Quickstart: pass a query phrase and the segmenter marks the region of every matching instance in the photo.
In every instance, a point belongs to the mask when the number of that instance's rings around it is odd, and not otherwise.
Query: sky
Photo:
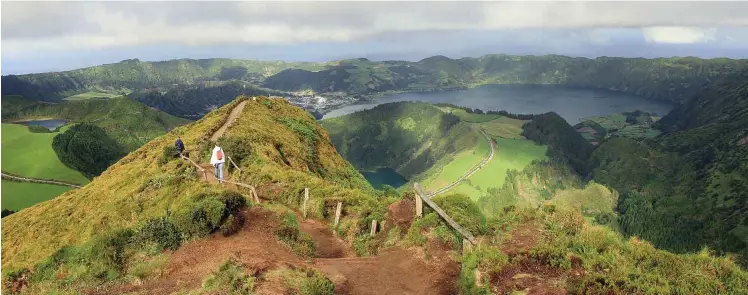
[[[1,70],[3,75],[67,70],[135,58],[145,61],[218,57],[269,60],[304,61],[325,61],[363,57],[375,60],[419,60],[436,54],[454,58],[498,53],[542,55],[555,54],[595,58],[599,56],[656,57],[682,56],[748,58],[748,2],[630,2],[536,2],[346,2],[338,1],[316,2],[257,2],[183,2],[179,1],[157,2],[13,2],[3,1],[0,7]]]

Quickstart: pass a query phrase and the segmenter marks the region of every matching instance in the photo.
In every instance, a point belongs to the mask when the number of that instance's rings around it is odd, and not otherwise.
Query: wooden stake
[[[462,242],[463,248],[463,253],[468,253],[472,250],[472,246],[471,242],[466,239],[463,239],[463,244]]]
[[[386,230],[385,229],[386,220],[382,220],[380,223],[379,228],[380,231]]]
[[[416,217],[422,217],[423,213],[423,203],[422,199],[419,196],[418,192],[416,192],[415,197],[415,203],[416,213]],[[419,184],[414,184],[414,186],[418,185]],[[418,190],[416,189],[421,188],[419,187],[415,189]]]
[[[376,233],[377,227],[377,222],[376,220],[372,220],[371,229],[371,233],[369,234],[373,237]]]
[[[339,221],[342,211],[342,202],[338,202],[337,205],[336,213],[335,217],[334,226],[338,226]]]
[[[306,219],[307,215],[307,202],[309,198],[309,189],[305,187],[304,192],[303,210],[303,218]]]

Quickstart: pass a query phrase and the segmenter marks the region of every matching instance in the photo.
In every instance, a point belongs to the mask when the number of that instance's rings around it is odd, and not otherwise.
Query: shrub
[[[482,234],[485,232],[486,219],[479,207],[467,196],[463,194],[451,194],[449,195],[437,196],[432,200],[438,205],[453,219],[462,227],[475,235]]]
[[[197,238],[207,236],[220,226],[224,211],[226,207],[224,203],[214,198],[207,198],[201,200],[188,202],[182,205],[170,216],[170,220],[187,239]]]
[[[218,230],[225,236],[229,236],[237,232],[241,229],[245,219],[242,214],[231,214],[221,226]]]
[[[313,275],[304,280],[299,287],[299,294],[304,295],[330,295],[334,294],[334,286],[332,282],[327,278],[321,274],[315,271]]]
[[[159,165],[163,165],[167,163],[173,159],[178,157],[179,153],[174,145],[166,145],[163,149],[160,157],[158,163]]]
[[[368,234],[364,234],[357,237],[354,242],[354,249],[358,257],[359,256],[369,256],[377,254],[378,246],[377,241]]]
[[[204,281],[203,286],[205,289],[214,290],[222,290],[230,292],[230,294],[250,295],[254,287],[255,278],[246,272],[243,265],[239,262],[232,259],[224,263],[217,271],[212,274]]]
[[[26,127],[28,128],[28,130],[33,133],[51,133],[53,132],[49,129],[45,127],[37,125],[30,125]]]
[[[154,242],[158,247],[159,251],[166,249],[175,250],[179,247],[182,241],[182,237],[176,226],[164,217],[149,218],[138,231],[138,239],[142,242]]]
[[[413,222],[407,233],[405,237],[406,244],[409,244],[419,246],[425,245],[427,241],[427,237],[423,233],[428,229],[434,227],[440,224],[439,218],[435,213],[431,212]]]
[[[489,279],[495,274],[501,271],[502,267],[508,264],[508,257],[499,250],[491,247],[478,247],[473,251],[464,253],[462,257],[462,270],[460,274],[460,294],[472,295],[477,294],[491,294],[488,283],[482,280]],[[481,274],[480,282],[475,274]]]

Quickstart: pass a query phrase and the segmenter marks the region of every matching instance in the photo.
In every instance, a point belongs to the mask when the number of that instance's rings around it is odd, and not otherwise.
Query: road
[[[489,156],[480,163],[466,171],[462,176],[452,183],[446,186],[441,188],[434,192],[428,193],[426,196],[430,198],[448,191],[458,185],[464,180],[472,176],[476,172],[483,168],[487,163],[491,161],[495,153],[495,148],[494,143],[488,136],[485,132],[481,130],[480,132],[485,138],[488,142],[490,147],[490,152]]]
[[[76,188],[80,188],[82,186],[74,184],[58,181],[32,178],[22,177],[23,176],[18,176],[7,174],[4,172],[2,172],[2,178],[6,178],[8,179],[26,182],[30,182],[56,185],[67,186]]]

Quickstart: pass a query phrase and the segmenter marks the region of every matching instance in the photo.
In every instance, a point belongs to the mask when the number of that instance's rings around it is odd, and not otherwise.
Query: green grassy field
[[[465,194],[476,200],[482,195],[486,193],[489,188],[503,186],[508,169],[522,170],[534,160],[541,160],[546,159],[545,153],[548,147],[535,144],[533,141],[520,139],[509,139],[497,137],[498,147],[493,159],[485,166],[451,191],[452,192]]]
[[[31,133],[26,126],[22,125],[2,123],[2,170],[14,174],[28,177],[46,179],[54,179],[73,183],[84,184],[90,182],[81,173],[66,166],[59,160],[52,147],[52,140],[58,133]],[[68,126],[62,128],[62,132],[68,128]]]
[[[478,142],[476,148],[457,154],[452,161],[443,166],[441,170],[431,175],[422,182],[424,189],[428,191],[433,191],[450,184],[461,177],[469,169],[478,164],[489,155],[489,146],[487,142],[483,137]]]
[[[522,131],[522,125],[526,122],[523,120],[514,119],[503,116],[480,124],[479,125],[489,136],[506,138],[517,139],[525,139],[525,137],[521,135]],[[483,115],[486,116],[493,116],[491,115]]]
[[[97,92],[85,92],[87,93],[83,93],[71,96],[64,98],[64,100],[73,101],[81,100],[85,100],[95,98],[111,98],[116,97],[121,95],[118,95],[112,94]]]
[[[37,203],[49,200],[73,188],[65,186],[46,184],[22,182],[18,182],[2,180],[2,184],[1,193],[2,193],[1,204],[2,209],[8,209],[16,211],[29,207]]]

